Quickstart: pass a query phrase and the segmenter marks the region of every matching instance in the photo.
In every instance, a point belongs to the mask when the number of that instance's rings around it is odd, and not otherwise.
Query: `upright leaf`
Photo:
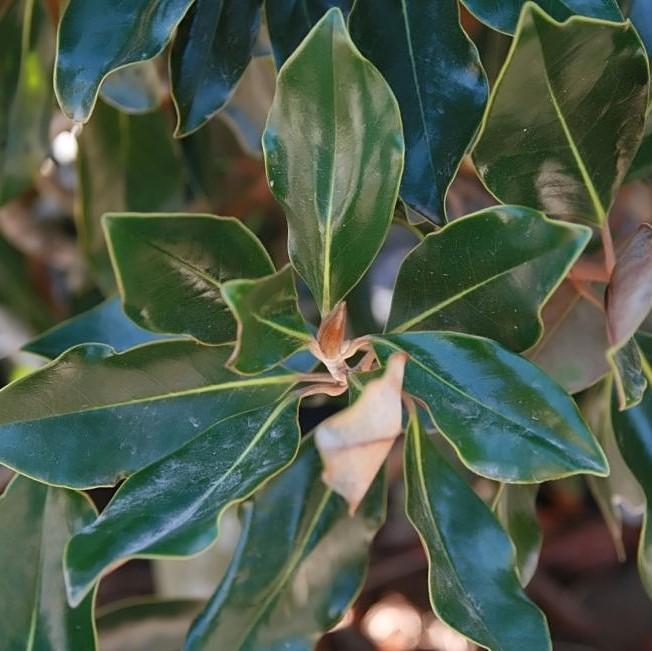
[[[21,472],[52,484],[80,487],[110,485],[177,449],[205,429],[226,418],[271,402],[292,386],[295,376],[280,369],[276,374],[245,379],[225,369],[231,347],[206,347],[191,341],[162,341],[116,355],[110,347],[98,344],[75,347],[40,370],[0,390],[0,462]]]
[[[394,91],[400,106],[405,139],[405,167],[401,187],[401,197],[411,208],[437,224],[445,222],[445,196],[459,165],[479,126],[488,96],[488,84],[475,46],[466,35],[459,22],[459,8],[456,0],[440,0],[436,3],[419,0],[405,0],[380,3],[376,0],[357,0],[349,20],[352,36],[362,53],[376,65]]]
[[[96,517],[94,507],[82,493],[49,487],[17,475],[0,499],[0,521],[2,525],[2,544],[0,550],[3,577],[0,583],[0,629],[2,633],[2,648],[6,651],[42,650],[47,651],[96,651],[97,645],[93,617],[94,595],[88,595],[75,609],[67,605],[62,563],[63,551],[71,535]]]
[[[607,475],[608,467],[602,451],[584,422],[575,404],[564,391],[533,364],[490,340],[461,334],[424,332],[385,336],[376,340],[375,349],[384,362],[395,350],[403,350],[410,356],[405,373],[404,390],[425,403],[436,426],[455,448],[462,461],[478,474],[501,481],[520,483],[539,482],[581,473]]]
[[[541,308],[583,250],[590,237],[590,229],[548,220],[541,213],[525,208],[507,206],[491,208],[455,221],[440,231],[429,235],[405,258],[398,275],[387,330],[402,332],[408,330],[452,330],[487,336],[515,350],[523,350],[534,345],[541,335]]]
[[[236,332],[236,324],[221,294],[221,286],[224,281],[237,278],[257,278],[273,272],[273,265],[261,243],[241,222],[233,218],[196,214],[109,214],[103,220],[116,276],[126,314],[138,325],[157,332],[191,335],[201,341],[212,344],[234,341]]]
[[[267,172],[271,189],[285,209],[289,227],[289,252],[292,263],[309,286],[323,314],[327,314],[357,283],[376,255],[386,236],[392,217],[402,171],[403,147],[399,109],[391,91],[378,71],[358,52],[348,34],[341,12],[334,8],[326,14],[279,73],[276,93],[263,139]]]
[[[55,92],[65,114],[75,121],[84,122],[88,120],[93,110],[101,84],[109,73],[119,68],[153,58],[164,49],[176,28],[191,4],[193,0],[125,0],[117,3],[113,0],[70,0],[64,12],[59,27],[57,57],[55,71]]]
[[[583,220],[598,224],[604,223],[614,198],[641,141],[648,95],[649,73],[646,54],[632,24],[617,24],[576,17],[561,24],[553,21],[535,5],[525,5],[511,49],[491,96],[474,158],[479,171],[489,190],[502,201],[538,208],[552,217]],[[524,97],[537,99],[524,103]]]
[[[6,4],[5,10],[0,12],[0,59],[2,63],[0,70],[0,205],[22,192],[32,184],[47,153],[49,144],[48,134],[51,115],[53,94],[50,78],[54,55],[54,35],[50,18],[43,3],[39,0],[16,0]]]
[[[353,0],[266,0],[265,4],[266,18],[267,25],[272,43],[274,58],[278,69],[297,48],[312,28],[330,8],[337,7],[346,15],[353,5]]]
[[[434,611],[441,620],[478,644],[493,651],[551,651],[552,647],[544,615],[527,597],[520,586],[515,568],[514,547],[486,505],[456,473],[424,433],[417,416],[412,414],[405,448],[406,509],[410,520],[419,533],[429,561],[430,600]]]
[[[246,498],[263,483],[289,463],[298,449],[300,434],[297,419],[297,400],[291,398],[280,403],[237,415],[211,426],[178,450],[134,475],[124,483],[98,519],[73,537],[66,552],[66,572],[69,597],[72,603],[78,603],[102,573],[119,562],[134,556],[178,556],[196,554],[214,541],[217,535],[217,519],[229,505]]]
[[[174,42],[170,62],[172,96],[175,102],[178,116],[176,135],[182,137],[199,128],[227,102],[250,60],[260,24],[260,10],[261,0],[196,0],[181,23]]]
[[[259,373],[279,363],[300,349],[306,347],[312,340],[303,317],[298,307],[297,297],[292,269],[288,266],[276,273],[256,280],[233,280],[225,282],[222,286],[222,295],[233,313],[238,324],[238,338],[230,363],[233,368],[242,373]]]
[[[385,515],[385,493],[383,477],[378,478],[355,515],[348,516],[346,502],[327,488],[320,480],[321,462],[310,437],[305,441],[294,464],[242,509],[243,529],[241,539],[225,578],[191,628],[184,651],[208,651],[216,648],[234,651],[270,651],[274,649],[313,649],[319,637],[339,621],[359,592],[365,577],[369,546]]]

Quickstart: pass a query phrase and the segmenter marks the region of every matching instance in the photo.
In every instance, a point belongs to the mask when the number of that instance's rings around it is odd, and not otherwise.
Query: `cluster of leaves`
[[[509,53],[491,92],[476,48],[460,25],[457,0],[388,0],[265,2],[264,12],[279,75],[262,142],[269,187],[287,215],[290,264],[277,269],[259,239],[238,220],[204,214],[132,212],[175,209],[182,191],[177,174],[158,175],[145,195],[123,171],[130,157],[165,170],[175,167],[161,139],[143,137],[136,115],[127,117],[109,104],[138,110],[157,100],[147,83],[149,60],[168,47],[171,92],[178,117],[176,136],[188,136],[226,105],[260,44],[260,0],[180,0],[127,2],[71,0],[59,23],[53,88],[64,113],[85,125],[81,138],[82,210],[103,216],[103,229],[80,233],[104,286],[118,285],[120,296],[42,335],[26,348],[53,361],[0,391],[0,462],[20,473],[0,500],[6,589],[21,585],[20,596],[3,597],[0,626],[9,648],[94,649],[93,601],[99,578],[130,557],[193,556],[216,540],[220,516],[230,505],[241,503],[242,535],[227,574],[189,630],[185,651],[307,649],[341,618],[362,587],[369,545],[384,519],[386,494],[383,462],[404,430],[406,509],[429,557],[431,607],[444,622],[491,651],[550,650],[546,619],[522,590],[533,574],[540,544],[533,507],[538,483],[586,473],[618,541],[621,515],[615,497],[652,505],[652,371],[652,338],[640,330],[652,306],[652,227],[643,224],[615,259],[607,220],[617,191],[627,177],[646,175],[645,127],[650,76],[646,50],[635,28],[612,0],[540,2],[466,0],[467,8],[490,27],[514,34]],[[44,8],[34,0],[10,2],[0,19],[1,47],[20,44],[21,59],[3,71],[0,101],[13,109],[0,117],[6,157],[0,176],[3,201],[25,189],[41,157],[53,48]],[[400,266],[385,331],[347,339],[345,300],[378,255],[396,215],[406,211],[420,240]],[[498,205],[445,224],[447,191],[467,152]],[[297,414],[303,400],[348,394],[350,404],[302,438]],[[115,167],[101,172],[121,178],[121,196],[102,194],[94,161],[115,150]],[[573,346],[587,320],[604,334],[597,361]],[[81,491],[123,481],[109,504],[98,516]],[[502,486],[492,507],[476,495],[467,479],[475,473]],[[640,542],[641,577],[652,593],[652,535],[645,527]],[[298,308],[297,280],[309,288],[322,320],[311,325]],[[567,334],[543,327],[551,308],[563,311]],[[25,147],[13,137],[25,119],[37,144]],[[579,394],[589,428],[570,392]]]

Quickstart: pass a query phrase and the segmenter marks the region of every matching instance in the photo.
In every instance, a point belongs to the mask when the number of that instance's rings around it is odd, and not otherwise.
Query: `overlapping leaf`
[[[399,110],[393,94],[380,74],[356,49],[348,34],[341,12],[333,8],[322,18],[279,74],[276,93],[263,139],[268,179],[273,193],[285,209],[289,227],[289,252],[292,263],[309,286],[323,314],[327,314],[359,280],[376,255],[387,234],[396,201],[403,163],[403,143]]]
[[[404,472],[407,491],[406,506],[409,518],[419,533],[429,561],[430,598],[433,609],[440,619],[475,642],[493,651],[548,651],[552,649],[546,621],[542,613],[527,597],[520,586],[515,568],[514,547],[487,506],[455,472],[423,431],[417,417],[413,413],[405,448]]]
[[[424,332],[385,336],[376,340],[375,347],[382,361],[398,349],[410,355],[405,374],[404,389],[424,403],[439,430],[452,444],[463,462],[478,474],[502,481],[521,483],[537,482],[582,473],[604,476],[608,473],[608,467],[602,451],[584,422],[575,404],[561,388],[533,364],[490,340],[461,334]]]
[[[582,220],[599,224],[604,223],[614,198],[641,141],[648,95],[649,73],[646,54],[632,24],[619,24],[574,17],[561,24],[553,21],[532,2],[524,8],[511,49],[491,96],[481,135],[474,153],[476,165],[487,186],[501,201],[538,208],[551,217]],[[537,98],[532,102],[523,102],[524,97]]]
[[[124,483],[98,519],[73,537],[66,551],[66,572],[69,597],[72,603],[78,603],[102,573],[119,561],[135,556],[177,556],[194,554],[208,546],[217,536],[217,518],[230,504],[246,498],[261,484],[288,464],[297,452],[300,434],[297,419],[297,400],[290,398],[282,402],[237,415],[210,426],[178,450],[134,475]]]
[[[221,286],[224,281],[239,278],[257,278],[274,272],[273,266],[261,242],[237,219],[197,214],[160,214],[148,215],[126,214],[109,214],[103,220],[116,276],[126,314],[139,325],[153,331],[180,334],[188,334],[206,343],[216,344],[235,340],[236,331],[235,321],[221,294]]]
[[[455,221],[440,231],[429,235],[405,258],[398,275],[387,330],[401,332],[408,330],[452,330],[487,336],[515,350],[523,350],[533,345],[541,335],[540,309],[582,251],[591,235],[589,229],[549,220],[536,211],[525,208],[507,206],[488,209]]]
[[[179,448],[200,432],[223,419],[272,402],[294,382],[293,374],[279,370],[275,374],[246,379],[223,368],[231,352],[229,346],[205,347],[191,341],[163,341],[136,348],[119,355],[105,345],[87,345],[74,348],[41,369],[0,391],[0,461],[26,474],[54,484],[78,487],[109,485]]]
[[[384,520],[385,500],[384,477],[379,477],[354,516],[348,516],[346,502],[327,488],[320,479],[321,461],[312,441],[309,437],[303,444],[298,457],[290,468],[272,482],[242,510],[243,531],[240,543],[224,579],[190,630],[184,651],[208,651],[214,649],[228,649],[232,651],[269,651],[273,649],[312,649],[321,635],[339,621],[357,595],[364,579],[370,542]]]
[[[459,21],[459,9],[456,0],[441,0],[431,3],[420,0],[404,0],[400,2],[379,2],[375,0],[357,0],[349,20],[351,34],[362,53],[376,65],[390,85],[399,102],[405,138],[405,167],[401,187],[401,198],[414,210],[439,225],[445,221],[445,196],[464,154],[478,128],[488,96],[488,85],[476,48],[463,31]]]
[[[161,105],[165,92],[164,82],[160,79],[155,61],[149,60],[141,63],[118,69],[108,75],[102,85],[100,96],[105,102],[121,111],[132,114],[139,114],[154,111]]]
[[[46,486],[18,475],[10,484],[0,500],[0,520],[2,524],[2,544],[0,548],[0,560],[3,576],[0,586],[0,629],[2,633],[2,648],[7,651],[43,650],[70,651],[95,651],[97,647],[93,617],[94,595],[88,595],[75,609],[67,605],[62,562],[64,548],[70,537],[76,531],[94,519],[95,511],[89,500],[81,493]]]

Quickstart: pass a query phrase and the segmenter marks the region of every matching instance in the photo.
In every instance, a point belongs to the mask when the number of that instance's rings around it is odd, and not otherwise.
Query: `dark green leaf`
[[[267,26],[272,40],[274,58],[277,66],[280,68],[287,58],[292,54],[312,28],[331,7],[339,7],[345,15],[351,10],[352,0],[266,0],[265,5]]]
[[[494,508],[497,517],[514,544],[516,551],[516,564],[520,581],[523,586],[528,584],[536,571],[543,539],[537,516],[536,503],[539,488],[538,484],[526,485],[514,485],[502,484],[500,494]]]
[[[581,220],[601,224],[606,220],[616,191],[624,177],[642,138],[649,81],[647,56],[631,23],[615,24],[575,17],[562,24],[554,22],[534,4],[527,4],[522,15],[512,47],[491,96],[482,131],[474,156],[477,167],[487,186],[501,201],[538,208],[552,217]],[[524,104],[524,98],[537,99]]]
[[[0,205],[23,191],[31,185],[47,153],[49,144],[48,133],[52,109],[53,92],[50,78],[54,55],[54,30],[43,3],[39,0],[13,0],[0,15],[0,110]]]
[[[102,102],[98,102],[93,118],[84,128],[79,139],[79,174],[80,196],[76,218],[80,245],[102,288],[108,293],[115,291],[114,279],[101,225],[101,218],[104,213],[126,211],[151,212],[179,210],[183,203],[183,181],[180,160],[171,136],[165,114],[161,112],[128,116]]]
[[[520,483],[539,482],[581,473],[607,475],[608,467],[602,451],[584,422],[575,404],[560,387],[532,363],[489,340],[467,335],[448,333],[409,333],[401,335],[389,335],[377,340],[375,347],[383,363],[394,350],[404,350],[410,356],[405,373],[404,389],[425,403],[438,429],[452,444],[463,462],[478,474],[502,481]]]
[[[409,330],[452,330],[487,336],[515,350],[523,350],[535,344],[542,332],[541,308],[583,250],[591,235],[588,228],[551,221],[536,211],[518,207],[496,207],[455,221],[442,230],[427,236],[405,259],[399,272],[387,329],[398,332]]]
[[[109,73],[124,66],[153,58],[163,50],[191,4],[193,0],[126,0],[119,2],[112,0],[70,0],[64,12],[59,26],[57,60],[55,70],[55,90],[61,107],[68,117],[79,122],[87,121],[93,110],[101,83]]]
[[[232,350],[228,346],[206,347],[191,341],[161,341],[116,355],[108,345],[91,345],[74,348],[41,369],[0,391],[0,462],[49,483],[77,487],[109,485],[177,449],[206,428],[228,417],[269,403],[283,393],[294,381],[294,375],[281,371],[273,375],[245,379],[223,368]]]
[[[292,269],[288,266],[276,273],[256,280],[236,280],[228,281],[222,285],[222,295],[233,313],[238,324],[238,340],[230,365],[240,373],[259,373],[279,363],[301,348],[306,347],[312,340],[298,306]]]
[[[399,102],[405,138],[405,167],[401,187],[401,197],[410,207],[439,225],[445,221],[445,196],[463,156],[478,128],[488,96],[488,85],[477,50],[460,26],[457,0],[439,0],[435,3],[416,0],[381,2],[374,0],[357,0],[349,20],[351,34],[362,53],[376,65],[390,85]]]
[[[616,0],[536,0],[536,4],[552,17],[557,20],[562,21],[574,15],[587,16],[609,21],[621,22],[623,18]],[[526,0],[462,0],[466,7],[480,20],[494,29],[511,34],[516,30],[519,17],[522,7],[526,4]]]
[[[260,10],[261,0],[196,0],[182,22],[176,35],[170,61],[171,89],[178,116],[176,135],[182,137],[199,128],[227,102],[251,58],[260,23]]]
[[[648,0],[629,0],[629,17],[636,28],[648,52],[652,54],[652,14]]]
[[[619,400],[619,406],[621,410],[628,409],[640,403],[648,383],[644,370],[641,353],[635,339],[629,339],[622,346],[608,350],[607,357],[613,373],[614,383]]]
[[[138,327],[124,314],[118,297],[114,297],[85,312],[60,323],[23,346],[23,350],[52,359],[60,355],[68,349],[83,343],[98,343],[105,344],[120,352],[138,345],[161,339],[165,335],[158,335]]]
[[[384,477],[378,478],[355,515],[350,517],[344,500],[327,489],[320,479],[321,463],[311,438],[305,440],[294,464],[242,509],[243,530],[238,548],[223,581],[191,628],[184,651],[207,651],[215,649],[234,651],[273,651],[284,649],[307,651],[313,649],[320,635],[338,622],[358,594],[365,576],[369,546],[385,515]]]
[[[644,135],[638,150],[632,162],[627,174],[625,181],[628,182],[644,179],[652,174],[652,119],[647,115]]]
[[[403,142],[399,109],[391,90],[378,72],[356,49],[348,34],[341,12],[334,8],[319,22],[279,74],[276,94],[263,139],[270,188],[285,209],[289,225],[289,250],[292,263],[308,284],[324,315],[355,286],[376,255],[386,236],[392,217],[402,170]]]
[[[156,62],[150,60],[118,69],[108,75],[103,83],[100,95],[103,100],[115,108],[128,113],[137,114],[150,112],[155,110],[161,105],[165,92],[165,87],[158,74]]]
[[[0,560],[3,575],[0,584],[0,629],[2,633],[2,648],[6,651],[93,651],[97,648],[93,619],[94,595],[90,595],[75,609],[67,605],[62,562],[64,548],[73,533],[93,520],[96,512],[89,500],[81,493],[50,487],[17,475],[0,499],[0,521],[2,525],[2,544],[0,548]]]
[[[514,548],[489,509],[452,468],[422,430],[417,415],[413,413],[405,448],[406,509],[411,522],[418,531],[429,559],[430,599],[433,610],[441,620],[475,642],[493,651],[548,651],[552,649],[546,621],[542,613],[527,597],[520,586],[515,568]]]
[[[274,272],[272,263],[260,241],[239,221],[233,218],[196,214],[108,214],[103,220],[117,280],[126,314],[137,324],[152,331],[191,335],[206,343],[214,344],[235,340],[236,324],[221,294],[221,286],[224,281],[239,278],[257,278]]]
[[[228,506],[249,496],[264,482],[291,462],[298,448],[300,435],[297,419],[297,402],[293,397],[280,403],[237,415],[209,427],[178,450],[134,475],[123,484],[99,518],[72,538],[66,552],[66,571],[70,603],[78,603],[102,573],[120,561],[136,556],[178,556],[195,554],[212,543],[217,535],[217,519]]]

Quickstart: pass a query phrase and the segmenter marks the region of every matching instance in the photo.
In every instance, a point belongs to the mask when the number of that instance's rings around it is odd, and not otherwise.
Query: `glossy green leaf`
[[[375,349],[384,363],[392,352],[403,349],[410,357],[405,371],[404,390],[424,403],[437,427],[453,446],[464,463],[478,474],[501,481],[516,483],[538,482],[583,473],[607,475],[608,467],[602,451],[584,422],[575,404],[561,388],[533,364],[490,340],[462,334],[425,332],[386,336],[376,340]]]
[[[289,225],[289,249],[291,262],[309,286],[324,315],[355,286],[378,252],[387,234],[396,202],[403,162],[403,143],[399,110],[392,92],[378,71],[358,52],[348,34],[341,12],[334,8],[326,14],[279,73],[276,93],[263,139],[268,179],[273,193],[284,207]]]
[[[363,54],[376,65],[390,85],[398,100],[402,117],[405,141],[405,168],[401,185],[401,198],[414,210],[437,224],[445,222],[445,196],[459,165],[479,126],[488,96],[488,84],[475,46],[462,29],[459,20],[459,8],[456,0],[439,0],[435,2],[408,0],[381,2],[374,0],[357,0],[349,18],[351,35]]]
[[[228,346],[206,347],[191,341],[161,341],[116,355],[110,347],[98,344],[76,347],[32,374],[0,390],[0,462],[21,472],[52,484],[80,487],[110,485],[177,449],[208,427],[226,418],[272,402],[294,382],[294,375],[278,370],[276,374],[245,379],[223,368],[231,352]]]
[[[623,17],[616,0],[536,0],[536,4],[554,19],[562,21],[574,15],[586,16],[609,21],[621,22]],[[463,0],[464,5],[480,20],[494,29],[511,34],[516,30],[520,13],[527,0]]]
[[[520,582],[524,586],[530,582],[537,568],[543,537],[537,516],[536,503],[539,488],[538,484],[524,485],[513,485],[503,484],[500,489],[500,494],[494,506],[496,516],[514,544],[516,551],[516,564]]]
[[[413,413],[406,442],[404,466],[406,489],[406,508],[408,516],[420,536],[428,557],[430,601],[435,614],[444,622],[478,644],[493,651],[550,651],[552,647],[546,622],[542,612],[529,600],[520,586],[515,568],[515,557],[513,545],[488,508],[448,463],[423,431],[417,416]]]
[[[66,574],[70,603],[78,603],[102,573],[120,561],[137,556],[178,556],[196,554],[216,539],[218,517],[228,506],[249,496],[263,483],[289,463],[298,449],[300,434],[297,418],[297,399],[290,398],[281,402],[231,417],[207,428],[184,446],[129,478],[121,487],[97,520],[73,537],[66,551]]]
[[[178,116],[176,135],[182,137],[199,128],[227,102],[250,60],[260,24],[260,10],[261,0],[196,0],[181,24],[175,38],[170,61],[171,89]]]
[[[649,83],[648,58],[631,23],[616,24],[576,17],[560,24],[553,21],[531,2],[524,10],[509,54],[493,90],[474,157],[478,169],[489,190],[502,201],[537,208],[552,217],[581,220],[601,224],[606,220],[616,191],[622,182],[642,138]],[[525,103],[524,98],[537,98]]]
[[[640,349],[634,339],[630,339],[620,347],[610,349],[607,355],[610,366],[613,372],[614,383],[619,401],[619,408],[623,410],[633,407],[640,403],[648,383],[644,368]]]
[[[64,547],[73,533],[93,520],[95,513],[94,507],[84,495],[76,492],[50,487],[17,475],[0,499],[0,521],[2,525],[2,544],[0,548],[0,561],[3,576],[0,585],[0,629],[2,633],[2,647],[4,651],[94,651],[97,647],[93,617],[94,595],[90,595],[76,608],[69,607],[66,598],[62,561]]]
[[[385,490],[383,476],[377,479],[354,516],[348,516],[346,502],[326,488],[320,479],[321,463],[311,437],[303,442],[298,458],[290,468],[268,485],[253,501],[241,507],[243,528],[240,542],[224,579],[190,630],[184,651],[208,651],[216,648],[234,651],[278,651],[285,649],[308,651],[314,647],[320,635],[339,621],[359,592],[365,577],[369,546],[385,515]]]
[[[57,59],[55,69],[55,92],[65,115],[78,122],[86,122],[93,111],[101,83],[109,73],[119,68],[153,58],[163,50],[191,4],[193,0],[127,0],[117,3],[113,0],[70,0],[64,12],[59,26]]]
[[[109,294],[115,291],[114,279],[101,225],[101,218],[104,213],[125,211],[152,212],[177,210],[182,207],[184,197],[183,174],[179,155],[173,142],[165,114],[158,112],[141,115],[126,115],[102,102],[98,102],[93,117],[83,130],[79,138],[79,198],[76,217],[79,243],[101,287]]]
[[[272,262],[259,240],[239,221],[233,218],[196,214],[108,214],[103,221],[116,276],[126,314],[137,324],[152,331],[190,335],[206,343],[214,344],[235,340],[236,324],[221,294],[221,286],[224,281],[239,278],[256,278],[274,272]]]
[[[539,212],[525,208],[507,206],[491,208],[455,221],[440,231],[429,235],[405,258],[398,275],[387,330],[402,332],[408,330],[452,330],[487,336],[515,350],[523,350],[534,345],[541,335],[542,327],[540,309],[583,250],[591,235],[588,228],[548,220]]]
[[[85,312],[60,323],[23,346],[23,350],[52,359],[60,355],[70,348],[85,343],[98,343],[105,344],[120,352],[138,345],[158,340],[165,337],[143,329],[136,325],[125,315],[119,297],[113,297]]]
[[[650,6],[648,0],[629,0],[626,4],[629,8],[628,16],[633,23],[647,49],[648,53],[652,53],[652,14],[650,11]]]
[[[242,373],[259,373],[279,363],[301,348],[305,348],[312,339],[297,303],[297,297],[292,269],[288,266],[276,273],[256,280],[234,280],[225,282],[222,286],[222,295],[233,313],[238,324],[238,337],[231,364],[234,369]]]
[[[625,182],[631,182],[637,180],[642,180],[648,177],[652,174],[652,120],[649,114],[647,115],[645,129],[643,138],[626,176]]]
[[[285,61],[297,48],[312,28],[330,8],[337,7],[346,15],[353,5],[353,0],[267,0],[265,3],[266,21],[272,43],[275,62],[279,69]]]
[[[108,75],[102,85],[100,96],[106,103],[122,111],[132,114],[139,114],[154,111],[161,105],[166,92],[163,81],[160,79],[155,61],[149,60],[141,63],[118,69]]]
[[[50,77],[54,54],[54,31],[44,3],[38,0],[13,0],[0,15],[0,59],[2,63],[0,70],[0,205],[22,192],[32,184],[48,151],[49,141],[48,134],[52,108],[53,95]]]
[[[612,403],[612,421],[619,449],[625,462],[640,485],[645,495],[647,506],[646,514],[640,536],[638,551],[638,564],[642,582],[649,595],[652,597],[652,532],[650,525],[652,502],[652,389],[648,387],[639,406],[621,412],[617,407],[616,399]]]

